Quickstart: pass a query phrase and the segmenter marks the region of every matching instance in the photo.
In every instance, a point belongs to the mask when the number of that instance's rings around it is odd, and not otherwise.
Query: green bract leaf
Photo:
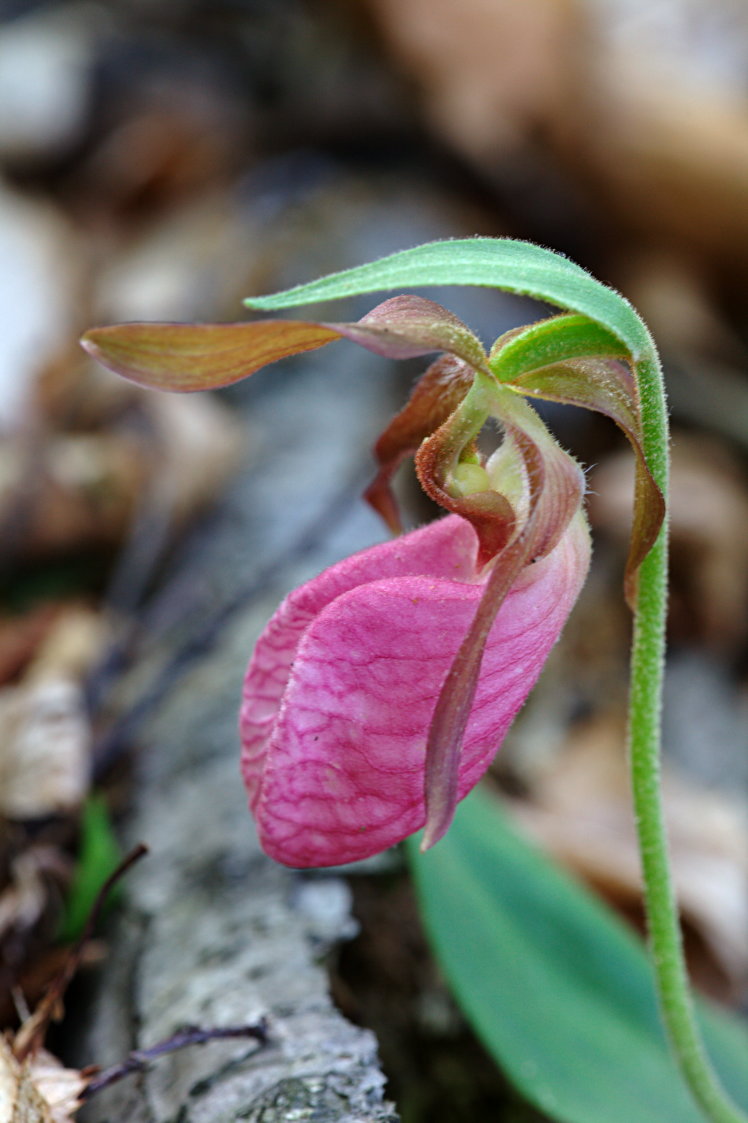
[[[627,359],[628,352],[620,339],[600,324],[580,315],[552,317],[505,333],[493,348],[489,361],[490,370],[502,381],[511,382],[526,372],[575,359],[589,357],[619,359]]]
[[[703,1116],[691,1101],[672,1060],[659,1021],[649,965],[642,946],[618,918],[520,838],[506,823],[497,800],[477,790],[460,806],[449,834],[429,854],[418,854],[417,838],[407,844],[429,934],[456,996],[479,1036],[507,1075],[533,1104],[563,1123],[703,1123]],[[748,1034],[735,1020],[702,1010],[702,1023],[715,1065],[736,1101],[748,1107]]]
[[[646,326],[625,298],[595,279],[582,267],[554,252],[524,241],[481,237],[429,243],[391,255],[375,262],[344,271],[271,295],[248,298],[244,304],[258,310],[276,310],[372,292],[423,286],[468,285],[491,287],[529,296],[584,315],[604,326],[623,343],[635,361],[651,349],[652,343]]]

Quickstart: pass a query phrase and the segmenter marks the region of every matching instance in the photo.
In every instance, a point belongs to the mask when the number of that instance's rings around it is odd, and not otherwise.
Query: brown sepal
[[[373,352],[394,359],[404,359],[435,352],[446,352],[462,360],[474,369],[488,373],[487,356],[479,339],[457,316],[439,304],[425,298],[413,295],[400,295],[383,302],[355,323],[329,323],[324,325]]]
[[[665,503],[661,492],[650,472],[644,452],[642,431],[635,380],[624,363],[602,359],[574,359],[565,363],[534,370],[515,378],[511,385],[526,395],[561,403],[581,406],[606,415],[616,423],[629,440],[636,459],[634,508],[630,545],[625,574],[626,599],[633,604],[636,591],[636,578],[639,567],[656,540],[665,517]]]

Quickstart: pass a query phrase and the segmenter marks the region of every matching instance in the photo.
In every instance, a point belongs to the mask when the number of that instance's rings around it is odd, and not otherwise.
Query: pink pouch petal
[[[325,607],[346,591],[382,578],[428,574],[467,582],[475,581],[476,538],[469,524],[456,516],[450,516],[411,533],[362,551],[332,566],[291,593],[281,604],[264,630],[254,650],[245,679],[240,714],[240,729],[242,744],[242,775],[250,796],[250,806],[254,809],[265,753],[298,646],[305,631]]]
[[[286,686],[281,692],[275,719],[268,715],[260,748],[256,721],[249,731],[257,734],[245,750],[260,838],[267,854],[290,866],[321,866],[352,861],[375,853],[420,828],[424,823],[423,774],[428,729],[440,688],[472,617],[483,585],[462,580],[424,574],[423,538],[429,543],[428,527],[417,544],[421,574],[388,576],[356,585],[334,597],[296,632]],[[460,761],[460,799],[477,782],[495,753],[509,725],[533,685],[573,603],[586,571],[586,547],[571,532],[547,558],[526,570],[503,604],[489,639]],[[448,519],[434,526],[450,532],[462,552],[466,526],[475,548],[474,531],[460,520]],[[381,547],[350,560],[363,577],[371,557],[386,549]],[[251,690],[245,697],[245,722],[258,680],[250,667]],[[342,581],[341,564],[324,575],[334,586]],[[397,541],[408,544],[399,564],[406,569],[413,535]],[[446,568],[442,551],[439,559],[431,558],[435,570]]]

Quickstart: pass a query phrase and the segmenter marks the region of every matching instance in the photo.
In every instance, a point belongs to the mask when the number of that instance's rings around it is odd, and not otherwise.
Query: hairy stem
[[[678,914],[672,883],[660,781],[660,727],[667,598],[667,526],[640,568],[631,663],[631,689],[629,709],[629,744],[630,772],[644,886],[644,895],[651,954],[663,1021],[681,1073],[707,1118],[715,1123],[746,1123],[748,1117],[732,1103],[722,1088],[706,1054],[696,1020],[686,972]],[[667,497],[668,455],[668,428],[661,372],[654,350],[638,366],[645,454],[658,484]]]

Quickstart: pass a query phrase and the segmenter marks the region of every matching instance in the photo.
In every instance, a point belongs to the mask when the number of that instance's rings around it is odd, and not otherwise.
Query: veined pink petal
[[[291,866],[325,866],[364,858],[393,844],[424,825],[424,764],[429,727],[439,692],[482,594],[485,577],[476,572],[477,539],[468,522],[454,516],[343,561],[290,595],[274,616],[256,648],[246,679],[241,718],[243,772],[263,847],[270,856]],[[463,798],[483,774],[537,677],[579,591],[586,572],[589,550],[587,534],[576,519],[551,554],[523,571],[502,605],[488,640],[460,760],[458,797]]]
[[[425,574],[467,582],[474,581],[475,535],[464,520],[447,518],[434,523],[427,527],[360,552],[334,565],[290,594],[274,614],[257,642],[246,674],[240,718],[242,745],[242,771],[253,811],[257,801],[268,741],[271,736],[299,644],[305,632],[324,608],[347,591],[381,578]]]

